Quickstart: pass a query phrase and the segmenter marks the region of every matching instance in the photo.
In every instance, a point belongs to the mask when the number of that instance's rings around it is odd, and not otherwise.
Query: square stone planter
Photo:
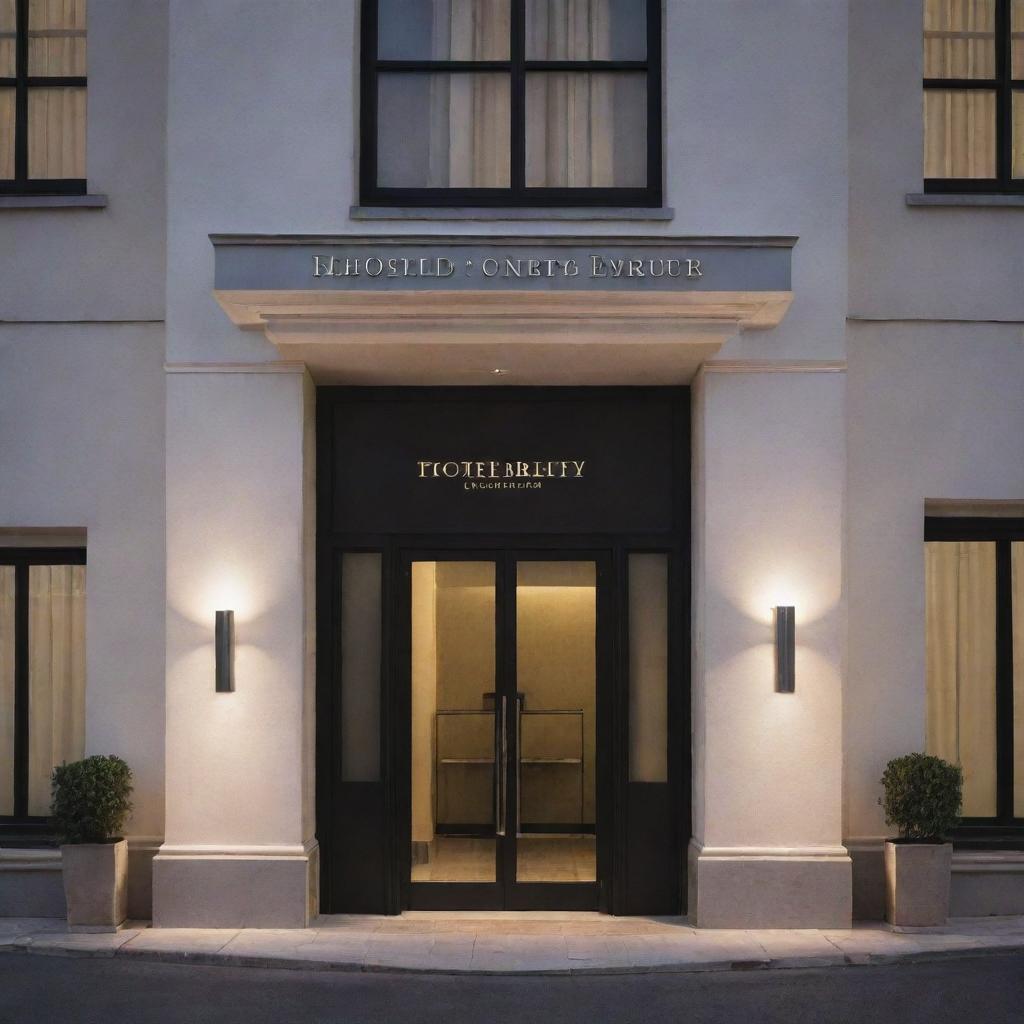
[[[906,843],[887,841],[885,845],[886,899],[886,919],[891,925],[899,927],[923,927],[944,925],[949,917],[952,844]]]
[[[82,930],[115,931],[127,917],[127,874],[128,858],[127,843],[124,839],[109,843],[65,845],[61,847],[63,881],[67,905],[68,925]]]

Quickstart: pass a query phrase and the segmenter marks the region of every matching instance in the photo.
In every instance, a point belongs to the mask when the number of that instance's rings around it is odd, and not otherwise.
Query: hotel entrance
[[[323,388],[318,391],[318,533],[317,834],[321,849],[321,907],[324,912],[398,913],[406,909],[599,910],[612,913],[679,913],[683,908],[689,805],[687,392],[682,389],[375,389]]]
[[[402,565],[409,603],[399,622],[409,628],[408,682],[398,696],[409,725],[408,761],[409,865],[407,905],[414,908],[598,909],[600,842],[609,819],[608,612],[609,562],[606,554],[507,551],[438,556],[414,552]]]

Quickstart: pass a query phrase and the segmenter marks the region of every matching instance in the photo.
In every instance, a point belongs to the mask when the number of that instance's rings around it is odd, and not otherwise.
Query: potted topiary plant
[[[931,926],[945,924],[949,911],[952,845],[945,838],[959,820],[962,800],[962,769],[939,758],[918,752],[889,760],[881,780],[885,796],[878,801],[884,807],[887,824],[898,828],[900,836],[885,843],[886,899],[886,919],[891,925],[903,927]]]
[[[52,776],[52,821],[61,839],[63,878],[70,927],[82,930],[116,930],[126,919],[127,891],[127,843],[120,835],[131,810],[132,774],[127,764],[119,757],[98,755],[55,767]]]

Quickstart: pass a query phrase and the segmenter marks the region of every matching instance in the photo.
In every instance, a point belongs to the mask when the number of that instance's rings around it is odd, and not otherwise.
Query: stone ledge
[[[573,221],[672,221],[676,212],[670,207],[649,208],[639,207],[465,207],[381,207],[353,205],[350,209],[350,219],[369,221],[478,221],[495,222],[540,221],[562,222]]]
[[[1024,194],[972,193],[945,194],[940,193],[908,193],[905,197],[906,205],[910,207],[969,208],[1011,208],[1024,209]]]
[[[103,194],[87,194],[85,195],[0,195],[0,210],[42,210],[65,209],[105,209],[108,205],[108,197]]]

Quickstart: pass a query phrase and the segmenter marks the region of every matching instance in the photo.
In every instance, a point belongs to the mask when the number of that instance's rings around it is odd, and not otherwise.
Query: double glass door
[[[596,909],[600,874],[599,835],[605,758],[601,752],[604,662],[599,630],[605,573],[602,557],[506,553],[491,555],[409,555],[405,564],[408,587],[408,846],[408,906],[415,908]]]

